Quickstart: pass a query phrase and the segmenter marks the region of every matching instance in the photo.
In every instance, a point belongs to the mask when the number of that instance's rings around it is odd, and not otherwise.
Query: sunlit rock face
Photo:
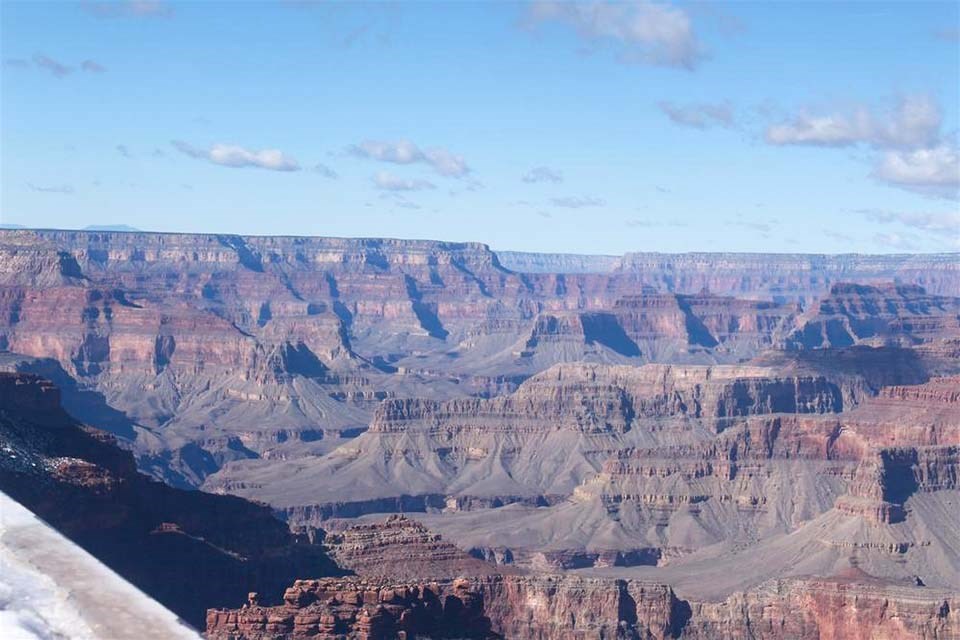
[[[252,593],[239,608],[211,608],[207,614],[207,637],[217,640],[366,639],[409,638],[538,638],[542,640],[605,637],[654,638],[764,638],[768,639],[929,638],[951,637],[958,629],[955,592],[884,582],[856,568],[848,568],[835,577],[775,579],[719,600],[685,599],[669,586],[645,580],[536,573],[490,565],[470,558],[418,523],[403,516],[347,527],[329,543],[339,561],[359,574],[346,577],[297,580],[284,591],[282,605],[263,606],[260,594]]]
[[[191,597],[190,617],[226,638],[389,637],[394,633],[545,638],[640,637],[947,637],[956,630],[958,457],[957,376],[960,372],[960,277],[957,256],[769,256],[758,254],[640,254],[600,257],[500,254],[481,244],[391,240],[0,230],[0,369],[15,372],[0,388],[7,437],[25,455],[3,460],[12,491],[137,578],[175,608]],[[221,581],[193,584],[178,573],[186,556],[223,569]],[[137,476],[137,469],[176,486],[232,496],[179,492]],[[154,554],[114,554],[134,542],[163,547]],[[250,590],[261,595],[237,611]],[[76,420],[112,434],[81,430]]]
[[[25,357],[4,366],[40,372],[62,384],[70,412],[131,442],[142,469],[181,486],[197,486],[223,468],[327,454],[368,428],[379,401],[390,397],[441,399],[498,395],[514,390],[519,382],[558,363],[579,361],[636,365],[651,362],[696,364],[739,363],[780,347],[802,350],[856,344],[913,346],[931,358],[960,354],[955,317],[960,279],[956,256],[769,256],[758,254],[629,254],[620,258],[496,253],[483,244],[396,240],[62,231],[1,230],[0,235],[0,348]]]

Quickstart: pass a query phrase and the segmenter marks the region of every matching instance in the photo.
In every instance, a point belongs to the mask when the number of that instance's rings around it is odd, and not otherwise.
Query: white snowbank
[[[127,582],[92,556],[41,521],[31,512],[0,491],[0,637],[4,640],[199,640],[200,636],[185,625],[171,612]]]

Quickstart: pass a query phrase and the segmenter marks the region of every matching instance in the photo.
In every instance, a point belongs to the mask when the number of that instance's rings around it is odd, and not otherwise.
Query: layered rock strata
[[[178,485],[197,487],[220,468],[325,454],[348,442],[368,425],[378,401],[392,397],[446,398],[495,395],[514,390],[519,382],[560,362],[581,361],[639,364],[647,362],[737,363],[779,344],[811,346],[857,342],[909,344],[938,354],[949,348],[960,356],[960,339],[950,348],[939,338],[956,333],[949,314],[960,291],[955,256],[802,256],[633,254],[599,272],[596,261],[547,260],[558,270],[546,273],[532,260],[506,267],[497,254],[482,244],[391,240],[60,231],[1,230],[0,235],[0,348],[26,356],[16,366],[21,370],[58,369],[69,410],[86,422],[100,424],[134,445],[141,468]],[[799,303],[807,307],[839,281],[898,283],[872,292],[840,284],[818,317],[801,317]],[[891,309],[871,306],[872,300],[895,300]]]
[[[328,575],[340,572],[319,545],[311,544],[306,536],[296,536],[265,507],[234,497],[173,489],[136,472],[133,457],[108,434],[78,424],[61,410],[58,390],[47,381],[30,375],[0,373],[0,490],[18,501],[121,575],[198,628],[202,626],[206,607],[229,604],[252,588],[276,592],[300,574]]]

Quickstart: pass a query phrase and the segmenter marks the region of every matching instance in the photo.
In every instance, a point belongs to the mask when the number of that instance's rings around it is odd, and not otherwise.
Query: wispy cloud
[[[531,169],[522,176],[522,181],[526,183],[562,183],[564,179],[563,173],[545,166],[539,166]]]
[[[54,77],[61,78],[65,77],[73,72],[73,68],[65,65],[44,54],[38,53],[33,56],[33,63],[39,68],[50,72]]]
[[[28,188],[33,191],[42,193],[61,194],[73,194],[75,191],[73,187],[69,185],[52,185],[48,186],[36,185],[32,183],[28,183]]]
[[[626,220],[626,226],[633,228],[646,228],[669,227],[685,227],[689,225],[685,222],[680,220],[637,219]]]
[[[457,197],[466,192],[475,192],[485,189],[485,183],[475,179],[471,178],[459,183],[460,188],[452,189],[448,189],[448,195],[452,197]]]
[[[737,219],[726,220],[725,224],[729,226],[733,226],[752,230],[764,234],[769,233],[772,229],[771,225],[766,222],[751,220],[738,217]]]
[[[937,30],[933,32],[934,37],[939,40],[953,44],[960,42],[960,28],[954,27],[952,28],[946,28]]]
[[[92,15],[103,18],[121,18],[125,17],[146,18],[168,18],[174,15],[174,9],[169,3],[161,0],[120,0],[98,1],[87,0],[80,5],[83,10]]]
[[[939,106],[930,96],[916,95],[901,98],[891,113],[882,116],[862,105],[848,111],[825,114],[816,114],[808,110],[802,112],[789,121],[770,126],[766,131],[766,142],[775,145],[803,145],[840,147],[864,144],[878,148],[915,148],[934,144],[938,138],[942,122],[942,114]]]
[[[916,234],[923,234],[932,239],[943,241],[951,248],[960,248],[960,211],[926,212],[909,212],[872,209],[864,209],[856,211],[864,216],[868,221],[882,225],[898,224],[910,229],[912,237],[917,238]]]
[[[833,240],[836,242],[844,244],[850,244],[855,240],[851,235],[829,229],[822,229],[821,234],[825,237]]]
[[[347,152],[355,156],[378,161],[404,165],[421,163],[429,166],[441,176],[459,178],[467,175],[471,170],[462,156],[453,153],[443,148],[437,147],[426,149],[422,149],[409,140],[389,141],[367,140],[347,148]]]
[[[694,70],[703,58],[702,48],[694,31],[689,14],[681,8],[648,0],[628,0],[621,2],[600,1],[585,3],[539,0],[532,4],[528,13],[528,22],[534,25],[545,22],[558,22],[570,25],[589,46],[594,47],[611,42],[618,48],[619,60]]]
[[[419,179],[404,179],[385,171],[381,171],[374,175],[372,180],[376,188],[386,191],[397,192],[431,190],[435,188],[434,184],[428,181]]]
[[[874,242],[878,245],[885,248],[895,249],[901,251],[914,251],[921,248],[922,244],[916,234],[908,233],[892,233],[883,232],[881,233],[876,233],[873,238]]]
[[[846,112],[814,115],[810,112],[804,112],[789,121],[771,126],[766,130],[766,142],[775,145],[803,145],[833,147],[867,146],[880,152],[874,160],[873,177],[889,185],[937,197],[956,198],[960,192],[960,155],[955,140],[946,140],[942,132],[943,120],[941,108],[931,96],[915,95],[902,97],[890,112],[880,114],[862,105]]]
[[[208,149],[197,148],[185,142],[175,140],[170,143],[179,151],[192,158],[203,159],[218,165],[233,168],[257,168],[276,171],[299,171],[300,167],[296,160],[275,149],[257,150],[250,150],[240,146],[225,144],[214,144]]]
[[[80,66],[81,70],[88,72],[95,73],[102,73],[106,72],[106,68],[100,64],[95,61],[87,59],[83,61]]]
[[[337,179],[339,176],[333,169],[326,165],[322,163],[318,163],[314,166],[313,171],[326,178],[331,179]]]
[[[565,208],[570,208],[575,209],[591,207],[600,207],[605,205],[604,199],[588,196],[566,196],[551,199],[551,203],[555,206]]]
[[[732,127],[734,123],[734,116],[731,107],[726,104],[714,104],[704,103],[682,106],[666,101],[662,101],[658,103],[659,109],[673,122],[678,125],[699,129],[705,129],[716,126],[727,128]]]
[[[32,61],[18,58],[6,58],[3,63],[4,68],[13,68],[28,69],[33,67],[48,72],[56,78],[61,79],[73,73],[76,69],[45,54],[37,52],[32,56]],[[107,69],[102,65],[93,60],[88,59],[81,62],[79,66],[80,70],[89,73],[104,73]]]

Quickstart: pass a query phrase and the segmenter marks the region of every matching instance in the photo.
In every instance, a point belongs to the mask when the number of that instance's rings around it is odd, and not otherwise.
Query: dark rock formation
[[[113,436],[78,424],[60,408],[58,391],[49,382],[31,375],[0,373],[0,490],[17,500],[141,589],[196,626],[201,627],[206,608],[234,602],[252,587],[272,595],[301,574],[322,575],[339,572],[319,545],[310,544],[306,536],[296,536],[265,507],[234,497],[174,489],[137,473],[132,455],[116,446]]]

